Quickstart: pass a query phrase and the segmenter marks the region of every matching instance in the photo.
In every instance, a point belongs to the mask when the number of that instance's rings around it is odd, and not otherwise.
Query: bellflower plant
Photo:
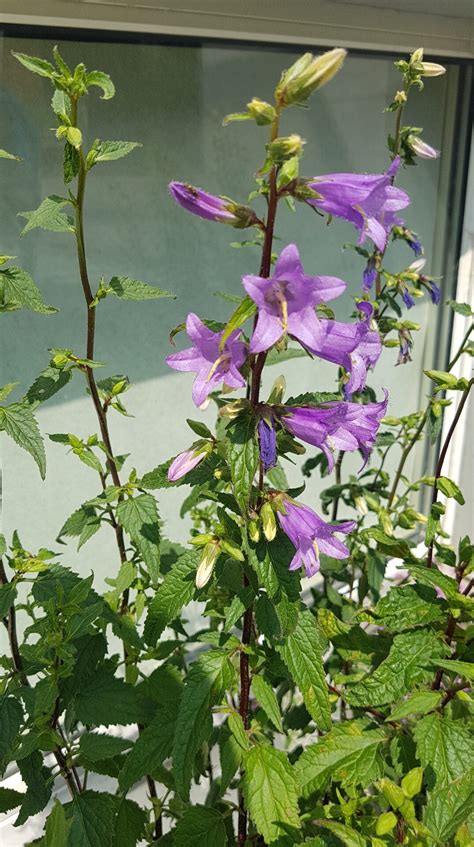
[[[51,85],[62,182],[35,210],[22,213],[25,234],[37,227],[63,233],[69,240],[84,301],[84,351],[52,347],[48,364],[21,398],[11,403],[12,382],[0,389],[0,429],[29,452],[45,476],[45,450],[34,411],[73,380],[83,384],[96,422],[93,432],[51,432],[54,449],[65,449],[91,474],[89,498],[61,517],[57,538],[32,551],[22,544],[23,528],[0,540],[0,610],[9,646],[0,668],[0,770],[17,764],[22,784],[0,787],[0,812],[12,813],[21,832],[42,847],[273,847],[355,845],[359,847],[465,847],[472,843],[471,798],[472,629],[474,548],[467,535],[454,546],[442,522],[448,499],[463,505],[463,491],[445,473],[445,458],[474,384],[455,369],[471,353],[472,312],[467,304],[448,302],[470,325],[445,370],[426,370],[427,407],[400,415],[405,379],[419,380],[412,357],[417,323],[409,319],[424,296],[430,322],[447,295],[447,283],[428,275],[403,184],[405,167],[430,157],[419,128],[403,124],[408,98],[445,69],[418,51],[394,65],[402,79],[388,108],[396,121],[381,174],[367,160],[365,173],[340,172],[310,178],[299,175],[306,144],[289,121],[300,106],[318,105],[318,90],[343,71],[346,52],[339,47],[317,56],[307,52],[283,72],[270,101],[252,95],[244,111],[226,115],[224,125],[245,121],[264,136],[248,198],[237,201],[193,187],[168,174],[170,198],[183,208],[183,253],[187,248],[185,211],[196,216],[196,228],[214,221],[244,230],[242,279],[234,279],[234,309],[225,321],[194,311],[169,336],[179,346],[184,329],[190,341],[166,357],[171,377],[199,411],[186,421],[193,435],[176,456],[149,469],[135,470],[129,456],[115,449],[114,414],[126,415],[125,395],[133,386],[113,368],[100,379],[100,317],[111,299],[164,301],[172,295],[130,275],[92,277],[86,245],[88,184],[100,179],[101,165],[140,151],[138,142],[88,140],[82,118],[82,98],[98,88],[106,102],[115,92],[106,72],[70,66],[55,47],[52,61],[16,53],[22,66]],[[316,229],[322,216],[340,218],[354,226],[358,242],[350,246],[352,284],[335,276],[314,276],[322,251],[307,252],[285,237],[285,210]],[[61,322],[26,271],[0,257],[0,302],[3,313],[28,308]],[[187,485],[180,511],[189,545],[169,540],[156,497]],[[94,586],[94,537],[101,531],[113,539],[105,591]],[[388,366],[399,364],[400,390],[375,391],[371,383],[382,353]],[[170,422],[165,413],[153,420],[153,448],[167,438]],[[90,552],[77,573],[69,567],[72,539]],[[302,361],[308,390],[295,395],[289,387]],[[413,261],[395,262],[392,242],[404,242]],[[321,359],[334,365],[331,384],[323,385]],[[410,471],[410,458],[422,440],[424,455]],[[205,407],[215,410],[215,424],[199,419]],[[442,429],[444,411],[452,404],[451,422]],[[285,362],[286,378],[269,374]],[[319,226],[310,244],[325,236],[326,227]],[[99,105],[90,97],[91,124]],[[349,309],[336,301],[345,290]],[[57,511],[65,501],[58,483]],[[217,238],[226,229],[208,227]]]

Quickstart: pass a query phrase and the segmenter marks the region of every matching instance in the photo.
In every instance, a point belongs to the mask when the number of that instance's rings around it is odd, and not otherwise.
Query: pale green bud
[[[354,502],[355,502],[356,507],[360,514],[364,515],[368,514],[368,508],[367,501],[363,496],[359,496],[357,497],[356,497]]]
[[[272,507],[269,502],[265,502],[262,506],[260,513],[263,528],[263,532],[267,541],[271,541],[275,538],[277,529],[275,515]]]
[[[384,778],[377,784],[383,796],[393,809],[399,809],[406,801],[405,795],[402,789],[388,778]]]
[[[235,543],[235,542],[229,539],[224,539],[220,538],[220,544],[223,550],[228,553],[230,557],[237,561],[244,562],[244,556],[240,548]]]
[[[275,120],[276,114],[275,108],[270,104],[255,97],[247,104],[249,114],[253,117],[258,125],[266,125],[270,124]]]
[[[394,102],[400,105],[406,103],[407,101],[407,95],[405,91],[401,90],[402,91],[397,91],[394,97]]]
[[[419,48],[413,52],[410,57],[410,64],[412,65],[417,64],[423,61],[423,56],[424,52],[423,48]]]
[[[422,62],[422,75],[428,77],[434,77],[446,74],[446,68],[440,64],[429,62]]]
[[[284,137],[280,137],[271,142],[267,146],[267,151],[270,158],[275,164],[281,164],[287,160],[296,156],[301,156],[303,149],[304,141],[298,134],[294,134]]]
[[[391,811],[381,814],[377,820],[376,825],[376,834],[380,836],[385,835],[389,833],[393,830],[397,823],[397,818],[395,814]]]
[[[192,537],[189,541],[189,543],[195,546],[204,546],[211,542],[215,540],[215,536],[211,533],[203,533],[205,534],[200,534]]]
[[[71,145],[77,149],[81,148],[82,142],[82,134],[80,128],[69,126],[67,130],[66,136],[68,141]]]
[[[401,782],[401,786],[406,798],[411,799],[420,793],[422,787],[423,775],[423,768],[417,767],[409,771],[403,778]]]
[[[250,539],[253,543],[257,543],[260,538],[260,532],[259,525],[257,520],[250,520],[248,526],[248,534]]]
[[[305,54],[287,71],[283,75],[277,88],[276,93],[277,100],[284,106],[304,102],[316,90],[331,80],[340,69],[346,56],[346,51],[340,48],[336,48],[314,58],[310,53]]]
[[[202,557],[196,573],[195,583],[197,588],[203,588],[208,583],[211,578],[215,565],[220,554],[220,546],[214,541],[207,544],[204,548]]]

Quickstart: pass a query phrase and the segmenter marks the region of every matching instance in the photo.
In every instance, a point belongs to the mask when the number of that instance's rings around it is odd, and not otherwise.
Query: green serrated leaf
[[[253,747],[244,757],[245,771],[243,785],[246,806],[259,832],[268,844],[275,842],[287,834],[289,827],[299,831],[300,825],[298,803],[299,787],[295,773],[285,753],[266,744],[260,744]]]
[[[424,823],[433,834],[437,843],[448,843],[460,825],[471,816],[474,800],[474,769],[470,769],[448,784],[433,792],[429,797],[425,812]]]
[[[147,813],[135,802],[126,798],[122,798],[119,803],[115,825],[115,834],[114,847],[129,847],[140,843],[143,836],[148,817]]]
[[[441,692],[437,691],[426,690],[426,691],[415,692],[408,700],[404,700],[392,710],[386,721],[396,721],[414,714],[425,714],[438,706],[443,696]],[[439,665],[440,660],[436,661]]]
[[[172,750],[177,711],[175,704],[166,708],[160,708],[151,723],[141,732],[130,753],[126,756],[123,767],[119,775],[119,785],[122,791],[126,792],[137,782],[148,773],[153,773],[171,754]]]
[[[212,728],[210,712],[212,706],[221,699],[225,690],[232,681],[233,669],[227,656],[217,651],[210,651],[194,661],[188,673],[178,713],[173,751],[173,765],[177,791],[184,800],[188,799],[195,756],[200,746],[210,735]]]
[[[9,582],[10,583],[0,585],[0,620],[4,619],[15,600],[17,592],[15,583]]]
[[[132,746],[133,742],[116,736],[109,735],[102,733],[89,732],[82,734],[79,740],[79,752],[90,761],[97,761],[116,756],[128,749]]]
[[[225,847],[228,842],[223,817],[220,812],[207,806],[196,805],[185,810],[184,814],[180,817],[173,833],[173,847]]]
[[[307,710],[320,729],[328,731],[331,727],[331,709],[322,658],[323,646],[318,623],[315,617],[308,611],[303,611],[299,616],[297,624],[293,632],[288,635],[284,643],[276,646],[277,650],[296,684],[300,688]]]
[[[387,658],[360,682],[346,690],[346,699],[353,706],[374,706],[392,703],[414,687],[418,683],[426,682],[431,678],[436,660],[446,654],[446,644],[432,631],[420,630],[396,635]]]
[[[36,210],[24,212],[20,212],[19,216],[26,218],[27,222],[22,232],[23,235],[37,227],[56,232],[67,232],[74,233],[75,229],[73,223],[72,218],[60,210],[71,203],[69,200],[55,195],[51,195],[43,200],[40,205]]]
[[[76,718],[86,725],[102,725],[107,726],[115,724],[125,725],[133,723],[143,723],[147,721],[148,713],[138,689],[118,678],[112,676],[99,668],[86,682],[76,696],[74,706]]]
[[[176,299],[176,295],[138,280],[123,276],[114,276],[108,284],[112,290],[114,295],[121,299],[133,301],[141,301],[153,299],[166,298]]]
[[[47,768],[43,766],[43,756],[39,751],[35,751],[27,757],[20,760],[18,764],[22,779],[26,783],[27,787],[19,813],[14,825],[15,827],[22,826],[30,816],[34,815],[43,810],[50,798],[52,791],[53,783],[51,777],[51,771]]]
[[[54,66],[49,62],[43,59],[29,56],[29,55],[13,51],[12,50],[12,55],[26,68],[30,71],[41,76],[52,79],[53,75],[55,72]]]
[[[447,477],[442,476],[436,479],[436,486],[446,497],[453,498],[461,505],[465,505],[465,499],[459,486],[452,480]]]
[[[148,569],[153,584],[156,585],[159,573],[160,555],[159,543],[160,537],[159,517],[155,498],[149,494],[139,494],[138,496],[120,501],[117,507],[117,518],[120,524],[130,536],[136,545]]]
[[[0,407],[0,431],[5,431],[19,446],[27,451],[33,458],[38,466],[42,478],[44,479],[46,471],[46,459],[43,441],[35,418],[31,409],[27,406],[18,403],[5,407]]]
[[[377,618],[377,623],[381,623],[389,629],[395,632],[420,626],[442,620],[446,615],[442,605],[437,599],[434,590],[423,586],[409,586],[394,587],[380,600],[375,608],[374,613]]]
[[[251,688],[258,702],[274,726],[279,732],[283,732],[283,727],[279,704],[274,691],[270,684],[260,675],[257,674],[252,677]]]
[[[382,774],[382,761],[379,756],[380,745],[385,741],[385,734],[379,730],[366,730],[356,722],[348,722],[335,728],[316,743],[306,748],[294,766],[305,797],[309,797],[312,793],[324,791],[331,781],[341,782],[343,786],[360,785],[365,788]]]
[[[470,681],[474,680],[474,663],[451,659],[449,660],[442,660],[438,659],[436,663],[438,666],[455,675],[462,676]]]
[[[91,159],[90,167],[98,162],[117,160],[127,155],[138,147],[142,147],[142,144],[137,142],[117,141],[99,141],[95,146],[89,155]]]
[[[117,798],[107,793],[99,793],[88,790],[76,796],[72,802],[65,805],[65,814],[70,827],[68,838],[68,847],[113,847],[114,843],[115,821],[117,810]]]
[[[64,808],[58,800],[56,800],[52,810],[47,819],[45,826],[44,847],[67,847],[69,824],[66,818],[66,814]]]
[[[109,75],[100,71],[94,70],[94,71],[87,73],[85,82],[87,87],[92,86],[96,86],[101,88],[103,92],[101,99],[107,100],[112,98],[115,93],[115,87]]]
[[[464,774],[471,767],[474,756],[474,742],[468,730],[461,721],[457,721],[434,712],[421,719],[416,726],[414,732],[418,757],[424,769],[428,787],[437,789],[448,786],[451,782]]]
[[[29,274],[21,268],[13,266],[0,272],[0,303],[17,308],[25,308],[37,313],[49,315],[57,312],[57,309],[44,303],[40,290]]]
[[[247,508],[252,488],[253,481],[258,467],[259,459],[259,452],[256,434],[256,420],[250,413],[244,413],[227,427],[228,447],[228,459],[233,485],[234,495],[241,509],[245,513]]]
[[[192,600],[195,589],[195,578],[199,557],[195,551],[187,551],[174,563],[159,587],[150,605],[145,625],[144,636],[146,643],[154,645],[167,625],[172,622],[179,613],[182,607]]]
[[[20,806],[24,799],[24,794],[11,789],[0,787],[0,814],[10,811]]]

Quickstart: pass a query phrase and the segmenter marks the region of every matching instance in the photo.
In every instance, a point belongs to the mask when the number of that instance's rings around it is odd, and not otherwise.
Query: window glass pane
[[[185,447],[194,439],[183,420],[188,416],[213,421],[213,408],[203,415],[191,405],[191,376],[169,371],[163,361],[170,348],[167,334],[191,309],[203,317],[226,318],[230,305],[213,295],[218,290],[240,295],[242,274],[258,272],[259,258],[255,248],[231,249],[228,244],[247,235],[185,214],[168,196],[167,185],[172,178],[184,180],[244,202],[252,186],[251,176],[261,164],[265,130],[246,123],[221,128],[222,116],[241,109],[254,93],[268,99],[281,71],[299,55],[277,48],[79,43],[65,42],[58,45],[69,62],[107,70],[116,84],[117,96],[104,103],[93,93],[83,100],[81,122],[89,144],[95,137],[142,141],[144,146],[122,162],[105,163],[91,172],[86,201],[86,239],[91,281],[96,284],[100,276],[129,275],[175,292],[178,300],[141,303],[106,302],[99,305],[96,358],[106,363],[104,374],[127,373],[134,387],[125,397],[132,419],[110,413],[115,452],[131,452],[139,475]],[[1,383],[18,379],[25,388],[48,360],[47,348],[62,345],[82,354],[85,348],[85,312],[75,260],[73,240],[67,235],[36,230],[20,241],[18,211],[36,208],[46,194],[63,194],[60,159],[62,148],[53,135],[54,117],[48,109],[52,92],[47,81],[26,72],[10,55],[11,49],[48,57],[55,41],[5,37],[1,53],[0,102],[2,117],[2,146],[21,154],[23,164],[3,163],[0,199],[2,252],[15,254],[41,287],[46,302],[61,308],[58,316],[46,317],[25,312],[2,316]],[[308,176],[338,171],[377,171],[386,168],[385,140],[394,118],[383,111],[399,82],[390,58],[352,55],[338,77],[313,98],[310,109],[293,109],[284,117],[283,132],[296,131],[308,140],[302,172]],[[9,441],[3,442],[3,527],[7,535],[17,526],[27,547],[50,544],[67,516],[98,489],[92,472],[51,442],[47,443],[48,473],[43,485],[30,458]],[[341,251],[342,242],[356,240],[352,227],[340,221],[327,223],[308,208],[298,207],[295,214],[282,208],[277,226],[278,246],[297,241],[307,273],[338,275],[348,282],[347,294],[337,303],[338,318],[348,319],[352,296],[359,294],[363,260],[351,250]],[[428,257],[427,272],[438,273],[430,262],[436,237],[437,195],[441,172],[450,163],[442,158],[401,173],[400,184],[414,196],[405,221],[417,227]],[[420,384],[421,364],[427,339],[419,332],[411,366],[395,367],[397,350],[386,350],[370,382],[381,396],[382,386],[393,391],[392,414],[411,411],[424,402]],[[97,425],[79,374],[70,385],[37,412],[43,433],[70,432],[87,437]],[[448,76],[429,82],[422,97],[415,94],[408,112],[433,146],[441,147]],[[292,391],[333,389],[336,367],[299,359],[283,367]],[[115,560],[114,539],[103,532],[77,555],[83,570],[96,569],[100,581]],[[178,519],[184,489],[159,495],[169,537],[185,539],[187,524]],[[436,310],[426,299],[409,314],[411,319],[434,328]],[[322,484],[313,477],[308,483],[308,502],[314,502]],[[409,264],[413,257],[403,244],[390,254]],[[268,370],[263,396],[279,372]],[[299,471],[290,467],[290,479],[300,482]],[[75,552],[67,552],[68,563],[75,564]],[[359,466],[358,457],[349,457],[354,469]]]

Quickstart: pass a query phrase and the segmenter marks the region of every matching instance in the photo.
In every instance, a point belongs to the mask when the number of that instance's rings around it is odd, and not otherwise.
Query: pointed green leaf
[[[89,155],[91,162],[90,167],[97,162],[106,161],[111,161],[119,159],[126,156],[133,150],[138,147],[142,147],[142,144],[137,142],[117,141],[100,141],[93,149]]]
[[[145,623],[144,636],[146,643],[154,645],[167,625],[171,623],[179,613],[182,607],[191,601],[195,591],[195,578],[199,557],[195,551],[189,551],[180,556],[172,566],[159,587],[149,607],[147,618]]]
[[[40,290],[29,274],[21,268],[13,266],[0,272],[0,300],[5,304],[14,306],[18,308],[24,307],[34,312],[47,315],[57,313],[57,309],[44,303]]]
[[[223,350],[226,342],[229,337],[235,330],[239,328],[251,317],[256,313],[257,307],[254,301],[246,294],[233,313],[226,325],[220,341],[220,349]]]
[[[81,688],[75,699],[74,706],[77,719],[86,725],[101,725],[108,726],[114,724],[123,725],[146,722],[148,713],[138,689],[118,678],[111,676],[103,670],[97,670]]]
[[[13,160],[20,161],[21,161],[20,157],[10,153],[5,150],[0,148],[0,158]]]
[[[119,803],[117,815],[115,823],[115,832],[114,847],[134,847],[134,845],[141,843],[148,817],[147,813],[135,802],[126,798],[122,798]]]
[[[46,466],[46,459],[43,441],[38,426],[37,422],[30,408],[21,404],[13,404],[6,407],[0,407],[0,431],[5,431],[17,444],[28,452],[33,458],[37,464],[42,478],[45,478]]]
[[[10,811],[20,806],[24,799],[24,793],[18,792],[14,790],[0,787],[0,814]]]
[[[156,584],[159,573],[160,555],[159,543],[160,537],[159,517],[155,498],[149,494],[140,494],[135,497],[126,499],[118,503],[117,510],[117,518],[120,524],[130,536],[136,545],[148,569],[153,584]]]
[[[421,719],[415,728],[414,733],[419,760],[424,769],[429,789],[436,786],[436,790],[447,785],[465,773],[469,768],[474,760],[474,742],[467,729],[461,721],[451,719],[438,713],[433,713]]]
[[[105,734],[104,733],[86,732],[81,735],[79,741],[79,753],[90,761],[97,761],[116,756],[132,747],[133,742],[119,737]]]
[[[252,488],[253,481],[259,464],[259,452],[256,434],[256,420],[250,413],[244,413],[229,425],[226,432],[228,439],[228,461],[230,469],[235,497],[242,511],[246,512]]]
[[[62,207],[69,205],[70,200],[53,195],[44,199],[36,210],[24,212],[20,212],[18,215],[27,219],[27,223],[22,231],[22,235],[37,227],[56,232],[67,232],[74,233],[75,229],[73,223],[72,218],[61,211]]]
[[[393,703],[417,684],[425,682],[431,679],[437,659],[446,654],[446,644],[432,631],[419,630],[400,634],[395,636],[388,656],[379,666],[353,687],[346,690],[345,697],[350,704],[356,706],[376,706]]]
[[[70,823],[70,829],[67,843],[69,847],[113,847],[114,842],[115,820],[117,809],[117,798],[109,794],[96,792],[88,790],[76,796],[73,801],[64,807],[68,823]]]
[[[402,701],[399,705],[394,708],[386,720],[389,721],[396,721],[414,714],[425,714],[438,706],[443,696],[441,692],[428,690],[415,692],[410,698]],[[438,659],[438,664],[441,662]]]
[[[160,708],[156,716],[152,721],[140,734],[131,751],[126,757],[121,771],[119,775],[119,787],[125,793],[137,782],[148,773],[152,773],[162,765],[165,759],[171,756],[177,712],[176,706],[165,708]]]
[[[323,792],[331,781],[341,782],[344,786],[352,784],[366,787],[381,775],[381,760],[379,756],[380,745],[385,741],[385,735],[379,730],[365,730],[355,721],[338,726],[314,744],[306,747],[295,765],[295,771],[302,787],[303,795],[308,798],[313,792]]]
[[[287,833],[289,827],[299,830],[300,826],[298,803],[299,786],[293,769],[285,753],[266,744],[260,744],[253,747],[244,757],[245,770],[243,787],[246,806],[257,829],[268,844],[277,841]]]
[[[52,810],[47,819],[45,827],[44,847],[67,847],[67,841],[69,826],[64,808],[56,799]]]
[[[426,808],[424,821],[435,837],[437,843],[449,843],[459,826],[471,817],[474,801],[474,769],[470,769],[445,786],[435,791],[429,796]]]
[[[188,799],[196,753],[203,742],[207,740],[212,730],[211,707],[220,700],[233,678],[233,669],[227,656],[216,651],[209,651],[194,662],[188,673],[178,713],[173,751],[173,765],[177,791],[183,799]]]
[[[185,810],[184,814],[180,817],[173,833],[173,847],[226,847],[227,839],[223,816],[215,809],[200,805],[196,805]]]
[[[269,683],[260,675],[256,674],[252,678],[251,684],[254,695],[269,719],[278,731],[283,732],[282,720],[277,698],[273,689]]]
[[[12,50],[12,55],[26,68],[30,71],[41,76],[52,79],[55,72],[54,66],[49,62],[43,59],[29,56],[29,55],[13,51]]]
[[[331,709],[322,658],[322,641],[316,618],[308,611],[300,613],[296,627],[293,632],[288,635],[284,643],[276,647],[282,659],[296,684],[300,689],[307,709],[319,728],[328,731],[331,727]]]
[[[103,92],[101,99],[107,100],[112,98],[115,93],[115,87],[109,75],[103,72],[94,70],[86,75],[86,86],[96,86],[101,88]]]
[[[113,293],[116,296],[121,299],[133,301],[141,301],[153,299],[166,298],[176,299],[176,296],[169,292],[140,281],[128,277],[120,276],[114,276],[109,283]]]

